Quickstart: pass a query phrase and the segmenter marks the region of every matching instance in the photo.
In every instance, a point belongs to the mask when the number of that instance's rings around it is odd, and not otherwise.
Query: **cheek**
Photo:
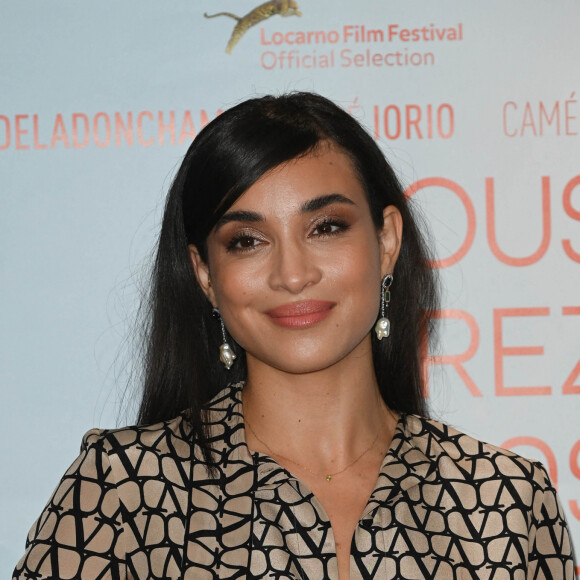
[[[214,282],[214,291],[217,304],[228,331],[236,337],[238,326],[251,306],[257,307],[257,301],[264,297],[264,290],[262,277],[250,265],[248,260],[229,263],[222,263],[212,271],[212,278]]]
[[[255,284],[255,280],[236,269],[226,269],[216,272],[215,281],[215,289],[216,299],[220,308],[225,310],[230,309],[230,305],[234,305],[243,303],[252,289],[252,284]]]
[[[361,313],[368,312],[371,317],[379,310],[381,275],[380,253],[377,244],[371,241],[362,248],[359,247],[343,252],[340,260],[333,265],[332,272],[327,272],[338,290],[345,293],[352,308]]]
[[[248,260],[242,260],[234,259],[220,247],[216,249],[217,243],[213,242],[208,244],[208,256],[209,268],[214,294],[219,308],[225,310],[230,302],[239,300],[240,296],[244,294],[252,283],[253,278],[250,269]]]

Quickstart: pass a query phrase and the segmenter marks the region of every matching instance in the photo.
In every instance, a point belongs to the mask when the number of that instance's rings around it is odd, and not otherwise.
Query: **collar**
[[[203,544],[204,550],[186,550],[187,567],[206,570],[210,566],[216,578],[245,578],[250,563],[255,504],[255,498],[263,492],[289,483],[301,487],[300,493],[303,497],[306,491],[293,476],[267,456],[250,453],[245,440],[241,394],[244,383],[239,383],[222,390],[208,405],[206,418],[211,436],[210,444],[217,456],[217,477],[208,478],[204,467],[197,459],[192,462],[192,483],[187,538],[192,545]],[[426,437],[425,433],[432,422],[412,415],[403,415],[397,424],[391,445],[384,459],[376,486],[363,513],[362,526],[373,525],[373,520],[386,512],[378,508],[394,503],[398,497],[428,479],[436,477],[436,460],[443,451],[436,437]],[[198,500],[212,506],[208,509],[196,509]]]
[[[424,481],[435,479],[438,458],[445,453],[439,442],[444,431],[443,426],[415,415],[402,414],[397,424],[391,444],[384,458],[376,485],[363,514],[363,519],[369,517],[380,505],[388,505],[396,500],[398,496]],[[258,453],[252,454],[246,445],[242,405],[242,390],[245,383],[238,383],[229,386],[218,394],[209,405],[209,418],[212,435],[212,446],[221,456],[221,470],[226,480],[231,481],[239,472],[248,469],[256,470],[254,483],[256,489],[276,487],[295,477],[269,457]]]

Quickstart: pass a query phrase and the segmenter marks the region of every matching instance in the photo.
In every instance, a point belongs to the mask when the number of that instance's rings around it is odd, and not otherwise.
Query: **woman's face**
[[[228,331],[246,351],[249,370],[261,363],[290,373],[306,373],[324,369],[350,356],[371,355],[370,333],[379,311],[381,277],[392,272],[399,251],[402,227],[400,213],[392,205],[384,209],[384,227],[378,231],[373,223],[365,193],[348,156],[333,145],[323,144],[312,153],[274,168],[248,189],[229,209],[219,221],[208,237],[208,263],[201,261],[195,249],[191,247],[192,260],[200,283],[212,304],[218,307]]]

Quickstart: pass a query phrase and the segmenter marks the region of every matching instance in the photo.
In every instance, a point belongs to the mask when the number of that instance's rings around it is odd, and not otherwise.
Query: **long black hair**
[[[205,435],[202,418],[204,405],[229,383],[246,379],[245,352],[231,339],[238,358],[230,371],[224,369],[217,356],[221,339],[219,323],[212,317],[212,307],[198,284],[191,262],[187,244],[195,245],[202,259],[207,262],[207,237],[218,220],[238,198],[264,174],[280,164],[306,154],[324,142],[331,142],[351,158],[367,197],[373,221],[377,229],[383,226],[383,209],[390,204],[397,207],[403,219],[402,247],[395,267],[389,312],[392,334],[386,341],[372,338],[374,366],[381,394],[387,405],[396,412],[427,413],[422,391],[422,363],[426,345],[430,314],[437,306],[436,285],[423,238],[402,187],[378,146],[356,120],[329,100],[314,93],[294,93],[276,97],[270,96],[248,100],[224,112],[201,131],[188,150],[169,191],[153,270],[150,294],[145,303],[144,389],[138,419],[141,424],[171,419],[185,409],[189,409],[193,436],[203,443]]]

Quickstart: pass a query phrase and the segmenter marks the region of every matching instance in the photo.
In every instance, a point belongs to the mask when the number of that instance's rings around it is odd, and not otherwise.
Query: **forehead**
[[[308,200],[323,195],[339,193],[349,198],[357,205],[366,204],[366,198],[364,190],[350,157],[335,146],[325,144],[304,156],[286,162],[267,172],[256,182],[231,206],[230,210],[253,210],[262,213],[273,211],[277,213],[295,210]]]

